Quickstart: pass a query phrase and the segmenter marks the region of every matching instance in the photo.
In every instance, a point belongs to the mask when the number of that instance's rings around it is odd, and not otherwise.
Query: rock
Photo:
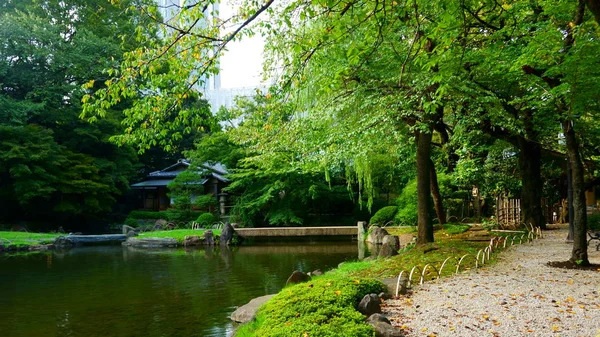
[[[53,244],[57,247],[63,248],[70,247],[74,246],[74,242],[70,240],[71,239],[64,236],[60,236],[55,239]]]
[[[371,261],[376,259],[376,256],[369,256],[365,258],[364,257],[363,261]]]
[[[391,297],[388,293],[384,292],[382,292],[378,295],[380,299],[386,300],[391,298]]]
[[[368,316],[369,316],[375,313],[380,313],[381,311],[381,301],[379,297],[375,294],[368,294],[370,295],[365,295],[358,305],[358,311]]]
[[[128,234],[130,232],[136,232],[136,228],[135,228],[131,226],[126,225],[122,225],[122,234]]]
[[[313,276],[318,276],[323,275],[323,272],[319,269],[315,270],[310,274]]]
[[[213,234],[212,230],[206,230],[203,234],[203,244],[206,245],[215,245],[215,238],[213,235]]]
[[[172,248],[177,247],[178,244],[176,239],[172,238],[138,238],[140,237],[134,238],[132,237],[127,239],[127,241],[123,242],[123,245],[135,247],[140,248]]]
[[[376,337],[401,337],[405,336],[403,331],[399,329],[392,326],[390,321],[384,316],[376,312],[367,319],[367,323],[371,325],[374,328]]]
[[[197,246],[202,245],[203,243],[199,236],[194,235],[192,236],[185,236],[182,244],[184,247]]]
[[[381,280],[381,282],[385,284],[387,289],[387,294],[394,295],[394,297],[396,293],[396,289],[398,278],[396,277],[392,277],[394,278],[386,278]],[[407,275],[405,274],[400,281],[398,294],[401,295],[406,295],[407,291],[407,285],[408,281],[407,279]]]
[[[412,234],[402,234],[398,236],[399,240],[399,244],[401,248],[403,248],[410,244],[414,243],[415,239],[415,236]]]
[[[385,229],[375,226],[373,226],[370,233],[368,235],[366,241],[372,243],[376,244],[380,244],[383,242],[383,238],[387,235],[389,235],[389,234]]]
[[[400,245],[399,236],[387,235],[383,238],[382,244],[385,245],[389,245],[393,250],[397,251],[400,249]]]
[[[229,224],[228,223],[224,225],[220,236],[220,240],[219,240],[221,245],[227,245],[231,244],[234,232],[234,228]]]
[[[292,284],[300,283],[302,282],[306,282],[310,280],[310,276],[305,273],[301,272],[302,271],[295,270],[286,281],[286,286]]]
[[[33,245],[29,246],[29,251],[45,251],[51,249],[55,248],[54,247],[53,245]]]
[[[126,234],[127,237],[130,238],[128,237],[133,237],[138,236],[138,235],[137,231],[133,230],[135,231],[130,231],[127,233]]]
[[[231,227],[234,228],[234,229],[239,227],[239,224],[237,223],[231,223]]]
[[[378,256],[384,258],[393,256],[398,255],[398,252],[388,245],[382,245],[380,250]]]
[[[168,222],[166,220],[162,219],[157,219],[154,225],[155,228],[159,228],[162,229],[166,228]]]
[[[265,303],[275,295],[273,294],[271,295],[267,295],[263,296],[253,299],[248,303],[244,305],[239,307],[232,313],[230,318],[234,321],[240,323],[246,323],[254,319],[256,312],[261,305]]]

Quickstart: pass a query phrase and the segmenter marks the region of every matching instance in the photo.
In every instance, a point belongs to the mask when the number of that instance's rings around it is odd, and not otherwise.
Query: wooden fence
[[[502,228],[515,228],[519,226],[521,221],[521,203],[520,199],[512,199],[497,197],[496,202],[496,220]]]
[[[513,199],[500,197],[496,197],[496,208],[495,213],[496,219],[499,225],[504,228],[518,228],[521,224],[521,203],[520,199]],[[557,203],[553,205],[549,204],[546,200],[541,201],[542,210],[547,224],[556,223],[560,221],[560,209],[561,205]]]

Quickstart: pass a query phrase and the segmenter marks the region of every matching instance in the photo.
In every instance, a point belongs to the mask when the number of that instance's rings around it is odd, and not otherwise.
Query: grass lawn
[[[160,231],[144,232],[139,234],[139,237],[143,237],[170,238],[175,238],[181,244],[186,236],[202,236],[205,230],[179,229],[175,230]],[[212,230],[214,236],[218,236],[221,234],[221,230],[216,230]]]
[[[58,233],[41,233],[27,232],[5,231],[0,231],[0,245],[9,245],[24,246],[40,244],[47,244],[51,243],[57,237],[66,234]]]

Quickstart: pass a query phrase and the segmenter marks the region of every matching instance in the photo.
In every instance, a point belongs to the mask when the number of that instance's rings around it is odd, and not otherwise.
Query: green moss
[[[460,234],[465,232],[469,230],[470,226],[468,225],[456,223],[449,223],[443,225],[443,229],[449,234]]]
[[[371,337],[375,334],[373,330],[365,321],[365,317],[355,309],[362,298],[366,295],[372,293],[379,293],[385,290],[385,286],[381,282],[371,279],[346,277],[333,274],[327,274],[313,280],[286,288],[259,309],[256,320],[249,324],[243,326],[237,331],[236,336],[241,337],[259,336],[264,337],[310,336],[339,337],[351,336],[360,337]]]

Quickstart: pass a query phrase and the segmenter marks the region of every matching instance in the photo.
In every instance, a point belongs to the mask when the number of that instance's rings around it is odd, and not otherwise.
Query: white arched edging
[[[457,261],[455,270],[455,274],[459,273],[462,262],[469,256],[474,256],[470,254],[465,254],[459,259],[452,256],[445,259],[442,264],[439,270],[432,264],[426,264],[422,269],[416,265],[411,269],[410,273],[403,269],[399,274],[397,279],[395,296],[398,297],[399,293],[400,285],[403,276],[408,273],[409,275],[406,282],[406,287],[410,289],[413,278],[416,269],[420,272],[419,284],[422,285],[425,281],[425,274],[430,267],[437,273],[437,279],[441,278],[442,273],[445,266],[449,260],[453,259]],[[479,268],[479,264],[483,265],[491,259],[491,254],[500,244],[501,240],[503,244],[503,248],[506,248],[509,236],[504,237],[495,237],[491,239],[489,244],[484,249],[480,249],[474,257],[475,261],[475,269]],[[510,235],[510,244],[514,246],[515,239],[519,239],[520,245],[523,241],[525,235],[530,243],[534,239],[542,237],[542,233],[540,227],[535,227],[531,232],[527,233]]]
[[[423,272],[419,266],[414,266],[411,270],[411,272],[410,272],[407,284],[407,287],[410,287],[412,281],[412,277],[414,273],[415,269],[418,269],[421,274]],[[422,284],[422,276],[420,280],[419,279],[419,284]]]
[[[458,259],[454,258],[456,257],[451,256],[451,257],[446,258],[443,262],[438,272],[438,279],[440,278],[443,272],[444,267],[446,264],[450,259],[454,259],[456,261],[456,265],[460,264],[459,263]]]
[[[458,263],[456,267],[456,272],[455,272],[457,275],[460,269],[460,266],[462,262],[466,257],[471,256],[471,254],[466,254],[464,255],[460,258]],[[476,267],[477,265],[477,260],[476,262]]]
[[[396,286],[395,296],[398,297],[399,293],[400,286],[400,282],[402,278],[403,274],[408,273],[406,270],[403,270],[399,273],[397,281]],[[409,285],[404,285],[407,286]]]
[[[423,269],[421,273],[420,285],[422,285],[425,280],[425,276],[426,272],[428,269],[428,267],[430,267],[435,271],[437,275],[437,279],[439,279],[440,275],[439,271],[432,265],[430,264],[426,264]]]

